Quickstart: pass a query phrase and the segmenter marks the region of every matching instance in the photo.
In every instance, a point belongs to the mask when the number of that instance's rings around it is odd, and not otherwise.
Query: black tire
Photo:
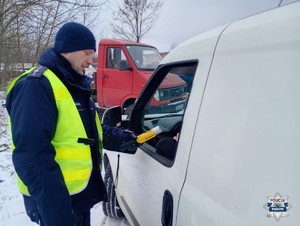
[[[119,206],[116,196],[114,188],[112,173],[110,164],[108,159],[107,156],[104,156],[104,162],[105,172],[104,183],[106,188],[107,194],[107,202],[102,202],[103,211],[106,216],[117,219],[124,218],[124,215],[120,207]]]

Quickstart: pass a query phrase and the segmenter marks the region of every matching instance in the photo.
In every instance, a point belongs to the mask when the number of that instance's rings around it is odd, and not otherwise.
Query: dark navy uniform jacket
[[[99,164],[102,160],[99,153],[98,140],[98,133],[95,122],[95,104],[90,98],[91,93],[90,88],[90,78],[79,74],[72,69],[70,63],[62,56],[56,53],[51,49],[47,49],[41,56],[39,64],[47,67],[55,73],[65,85],[74,99],[84,125],[88,137],[95,140],[94,144],[90,146],[92,155],[93,167],[92,175],[86,188],[80,193],[70,196],[64,184],[60,168],[54,159],[55,155],[55,151],[51,141],[55,133],[56,125],[58,114],[54,97],[49,81],[45,76],[28,76],[18,81],[7,97],[6,104],[13,126],[12,130],[13,132],[12,137],[16,148],[13,153],[12,157],[14,166],[18,175],[20,175],[24,183],[28,186],[31,196],[24,196],[24,200],[26,209],[29,214],[37,209],[42,218],[54,225],[61,225],[62,221],[66,225],[72,224],[73,211],[78,214],[84,214],[92,208],[94,204],[106,199],[106,193],[104,184],[100,173]],[[103,144],[105,148],[113,150],[118,150],[119,146],[125,141],[132,139],[131,134],[122,129],[117,128],[113,128],[103,125],[103,135],[104,139]]]

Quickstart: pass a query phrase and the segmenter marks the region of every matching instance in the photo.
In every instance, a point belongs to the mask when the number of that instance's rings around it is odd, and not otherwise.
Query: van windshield
[[[127,45],[126,47],[130,55],[130,56],[138,69],[141,70],[145,70],[143,71],[149,70],[153,71],[157,66],[161,60],[162,58],[156,48],[147,46],[143,46]]]

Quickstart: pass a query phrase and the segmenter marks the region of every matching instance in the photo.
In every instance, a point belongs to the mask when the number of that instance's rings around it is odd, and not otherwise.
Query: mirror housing
[[[126,128],[127,125],[129,121],[123,120],[122,119],[122,110],[120,106],[114,106],[116,107],[112,107],[104,111],[101,122],[102,124],[107,125],[111,127],[121,127]],[[130,141],[121,145],[120,150],[123,153],[133,154],[136,152],[137,148],[138,147],[136,142],[133,140],[131,141]]]
[[[111,127],[117,127],[120,122],[121,124],[122,118],[122,114],[121,107],[119,106],[114,106],[116,107],[112,107],[104,111],[101,122],[106,125],[107,125]]]
[[[122,112],[122,108],[119,106],[115,106],[105,110],[102,116],[101,123],[105,125],[107,125],[111,127],[118,127],[129,128],[129,119],[127,115],[123,115]]]

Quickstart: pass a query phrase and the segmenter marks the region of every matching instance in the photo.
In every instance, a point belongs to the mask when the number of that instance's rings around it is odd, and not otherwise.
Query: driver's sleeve
[[[157,142],[156,146],[157,152],[165,157],[169,158],[169,159],[173,160],[175,156],[178,144],[178,142],[174,139],[170,137],[163,137]]]

